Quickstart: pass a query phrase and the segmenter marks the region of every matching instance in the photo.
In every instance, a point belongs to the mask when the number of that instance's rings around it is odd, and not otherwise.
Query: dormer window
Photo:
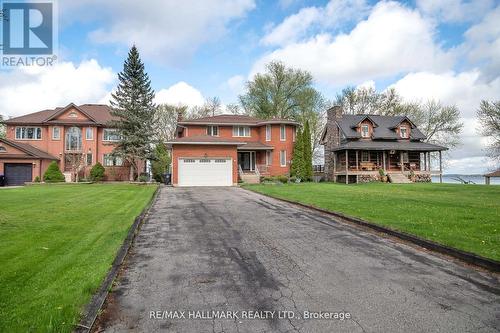
[[[218,126],[207,126],[207,135],[210,136],[218,136],[219,134],[219,130]]]
[[[405,126],[401,126],[400,129],[400,137],[404,139],[407,139],[408,137],[408,128]]]
[[[364,124],[362,125],[361,126],[361,136],[364,138],[369,138],[369,125],[365,124]]]

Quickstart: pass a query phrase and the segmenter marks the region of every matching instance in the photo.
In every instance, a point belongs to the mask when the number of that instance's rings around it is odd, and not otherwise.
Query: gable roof
[[[178,124],[181,125],[235,125],[258,126],[268,124],[285,124],[298,125],[298,122],[288,119],[281,119],[277,118],[271,119],[261,119],[245,115],[221,114],[223,115],[219,115],[194,119],[179,121]]]
[[[18,149],[31,156],[35,158],[44,159],[54,160],[58,160],[60,159],[56,157],[31,145],[10,140],[4,138],[0,138],[0,142],[2,142],[13,147]]]
[[[493,172],[485,174],[484,176],[489,177],[500,177],[500,169],[498,170],[497,170]]]
[[[348,139],[354,139],[361,138],[361,134],[356,129],[357,125],[362,121],[366,119],[370,120],[375,124],[373,132],[373,139],[380,139],[397,140],[399,137],[394,129],[402,122],[406,120],[411,124],[412,128],[410,135],[410,139],[415,140],[420,140],[425,139],[425,135],[405,116],[392,116],[370,115],[362,114],[360,115],[343,115],[341,119],[337,121],[339,127],[344,135]]]
[[[63,124],[70,124],[74,123],[83,124],[95,124],[101,126],[105,126],[109,121],[118,119],[111,115],[112,108],[110,106],[101,104],[84,104],[78,106],[72,103],[71,103],[65,107],[58,107],[54,109],[50,109],[37,112],[9,119],[2,121],[6,124],[17,125],[17,124],[34,125]],[[88,117],[91,121],[73,120],[59,120],[54,118],[73,107]]]

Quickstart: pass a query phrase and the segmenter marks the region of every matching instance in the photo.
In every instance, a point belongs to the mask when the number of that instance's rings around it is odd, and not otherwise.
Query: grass
[[[73,185],[32,186],[20,188],[0,190],[0,332],[71,332],[78,321],[81,310],[98,288],[109,270],[117,252],[134,220],[150,200],[156,187],[125,184]]]
[[[449,246],[500,261],[500,186],[445,184],[389,184],[377,183],[350,185],[327,183],[306,183],[302,184],[270,185],[245,185],[246,188],[272,196],[291,200],[342,213],[367,220],[377,224],[416,235]]]

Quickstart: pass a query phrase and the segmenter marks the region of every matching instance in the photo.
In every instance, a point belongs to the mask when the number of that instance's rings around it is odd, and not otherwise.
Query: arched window
[[[66,141],[65,146],[67,151],[78,151],[82,149],[82,132],[80,128],[76,127],[72,127],[66,130],[66,137],[65,135]]]

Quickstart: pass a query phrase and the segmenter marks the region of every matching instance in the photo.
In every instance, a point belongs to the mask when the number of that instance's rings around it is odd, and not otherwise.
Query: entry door
[[[212,158],[179,158],[178,163],[178,186],[233,186],[232,173],[232,159],[228,158],[222,158],[218,159]]]
[[[4,169],[5,177],[7,186],[20,185],[24,185],[25,182],[32,182],[32,164],[11,163],[13,164],[5,164]]]

